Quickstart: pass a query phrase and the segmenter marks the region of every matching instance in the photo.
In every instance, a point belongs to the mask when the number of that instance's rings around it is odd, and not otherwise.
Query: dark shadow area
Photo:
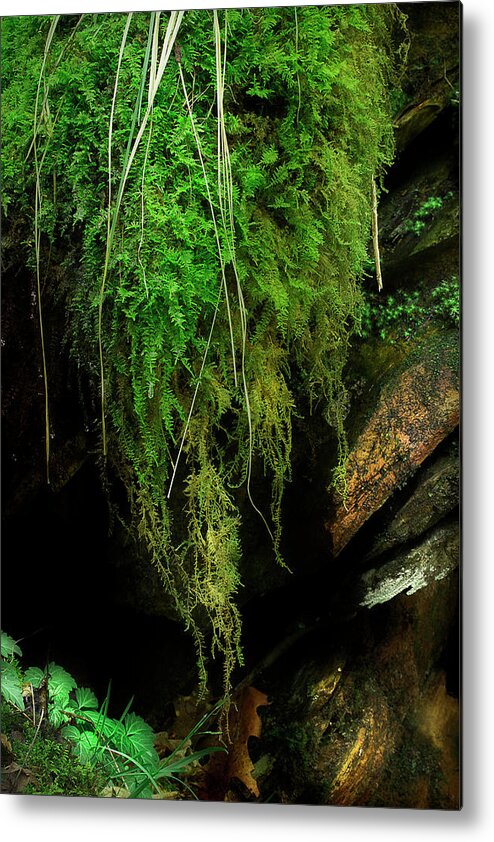
[[[107,502],[102,491],[99,472],[89,461],[62,491],[56,495],[47,488],[40,492],[2,526],[2,628],[20,642],[24,665],[43,666],[52,660],[74,675],[79,686],[90,686],[102,702],[111,679],[111,710],[118,716],[133,695],[133,709],[142,715],[150,716],[158,728],[167,714],[167,701],[186,689],[189,681],[194,679],[194,653],[191,641],[178,624],[164,617],[147,616],[115,602],[115,570],[108,560],[112,540],[108,534]]]

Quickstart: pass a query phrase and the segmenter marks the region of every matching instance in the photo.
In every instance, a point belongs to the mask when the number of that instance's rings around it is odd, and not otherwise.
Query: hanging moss
[[[55,242],[65,255],[63,289],[46,280],[44,300],[64,300],[70,351],[96,395],[101,393],[100,367],[104,378],[104,414],[108,460],[128,488],[133,529],[147,547],[182,620],[195,636],[202,680],[205,676],[204,628],[212,628],[212,653],[224,656],[226,688],[236,662],[241,662],[240,619],[235,597],[239,586],[240,514],[234,492],[242,484],[273,542],[273,558],[281,562],[282,492],[290,476],[292,415],[321,400],[339,442],[337,477],[346,458],[344,419],[347,404],[343,375],[350,337],[360,317],[359,279],[366,260],[371,223],[372,179],[380,176],[394,155],[389,99],[394,88],[404,23],[394,5],[363,5],[186,12],[180,27],[177,53],[168,63],[146,123],[146,112],[154,33],[162,39],[168,19],[164,14],[159,32],[155,15],[90,15],[59,18],[13,18],[3,20],[3,166],[5,214],[32,222],[36,179],[41,262]],[[263,511],[250,489],[253,464],[261,464],[272,491],[270,509]],[[218,60],[224,61],[224,123],[230,155],[218,156]],[[143,120],[145,129],[126,180],[118,215],[114,209],[127,158]],[[110,198],[108,149],[110,125],[112,166]],[[113,223],[111,249],[107,248],[108,219]],[[35,272],[34,249],[26,257]]]

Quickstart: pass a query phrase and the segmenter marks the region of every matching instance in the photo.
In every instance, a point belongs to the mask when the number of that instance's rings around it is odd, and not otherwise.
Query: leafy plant
[[[460,284],[458,275],[453,275],[449,278],[443,279],[432,292],[433,306],[438,317],[442,317],[444,321],[448,322],[457,329],[460,325],[461,311]]]
[[[1,649],[1,690],[3,698],[21,710],[24,704],[23,701],[21,675],[17,655],[20,657],[22,654],[21,650],[17,643],[8,635],[2,631],[0,633]]]
[[[150,726],[139,716],[129,710],[130,703],[119,719],[108,716],[110,690],[101,706],[92,690],[78,687],[73,677],[61,667],[52,661],[44,671],[32,666],[23,672],[13,653],[22,656],[21,650],[11,637],[2,632],[2,694],[5,700],[22,713],[25,708],[23,690],[27,696],[47,681],[47,708],[50,727],[59,730],[61,737],[67,740],[80,768],[93,771],[96,778],[105,782],[106,787],[122,796],[148,798],[155,794],[160,795],[162,782],[176,781],[194,795],[188,783],[180,778],[196,763],[213,752],[224,751],[222,747],[215,746],[194,751],[190,749],[192,740],[213,732],[205,730],[206,722],[220,711],[220,704],[204,715],[168,757],[160,760],[154,745],[154,734]],[[50,766],[58,756],[65,763],[64,746],[36,750],[35,755],[42,766],[44,757]],[[38,715],[38,728],[34,730],[36,714],[33,706],[33,735],[31,747],[36,743],[42,722],[42,710]],[[22,756],[23,764],[33,758],[31,749]],[[56,782],[52,784],[56,789],[60,784]]]
[[[172,753],[160,762],[159,767],[151,777],[150,784],[156,788],[158,781],[163,780],[167,782],[174,781],[185,787],[195,797],[195,793],[187,783],[179,776],[187,772],[192,766],[211,754],[217,752],[227,752],[226,746],[210,746],[190,752],[189,748],[192,740],[211,735],[218,736],[221,732],[205,729],[207,722],[218,714],[224,702],[220,702],[201,718],[182,741],[176,746]],[[129,795],[133,798],[140,797],[146,786],[146,782],[144,779]]]
[[[143,797],[148,797],[151,793],[149,785],[153,780],[153,774],[157,772],[159,765],[159,759],[154,747],[154,735],[149,725],[134,713],[126,712],[117,720],[108,716],[108,695],[100,710],[96,697],[85,688],[76,693],[74,699],[69,700],[61,714],[66,724],[62,729],[61,734],[74,744],[74,752],[81,763],[100,770],[109,783],[131,792],[134,785],[139,785],[144,781],[145,785],[142,789]]]
[[[13,659],[15,655],[21,656],[22,654],[21,650],[16,641],[11,637],[3,631],[0,631],[0,648],[2,660],[3,658]]]
[[[140,717],[126,710],[118,720],[108,716],[108,695],[99,711],[96,696],[83,687],[75,693],[75,698],[69,702],[62,715],[71,723],[64,726],[60,733],[74,744],[75,754],[81,763],[97,770],[103,775],[108,785],[126,793],[130,798],[148,798],[155,794],[159,796],[161,792],[160,781],[176,781],[195,796],[189,785],[179,777],[188,771],[197,762],[215,751],[225,751],[220,747],[210,747],[195,751],[189,751],[192,739],[212,732],[202,729],[207,720],[218,712],[219,706],[203,716],[187,736],[174,750],[170,756],[160,760],[154,746],[154,733],[148,724]]]

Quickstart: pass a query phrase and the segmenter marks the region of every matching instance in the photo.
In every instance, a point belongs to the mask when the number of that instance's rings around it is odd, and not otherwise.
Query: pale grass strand
[[[110,254],[122,199],[129,173],[152,110],[154,99],[180,27],[184,12],[171,12],[166,32],[163,41],[160,62],[155,77],[150,80],[150,91],[147,108],[132,148],[127,160],[121,180],[110,227],[110,200],[109,202],[108,231],[106,252],[102,283],[100,287],[98,314],[98,339],[100,364],[102,436],[103,456],[106,457],[107,453],[105,409],[104,364],[102,342],[102,313],[106,280],[108,272]],[[128,18],[122,41],[114,93],[115,102],[121,60],[130,22]],[[109,146],[111,143],[112,121],[114,106],[114,101],[112,105],[112,116],[110,121]]]
[[[382,291],[383,287],[380,256],[379,243],[378,215],[377,194],[375,179],[373,175],[372,180],[372,235],[375,260],[378,291]]]
[[[237,387],[237,378],[233,329],[225,271],[225,267],[219,231],[206,169],[200,140],[193,114],[186,86],[181,64],[179,64],[179,69],[181,81],[187,108],[202,170],[209,205],[213,223],[222,278],[226,301],[227,313],[229,325],[232,350],[232,361],[235,385]]]
[[[198,392],[212,339],[212,337],[219,308],[223,288],[221,286],[215,308],[208,338],[196,384],[189,411],[184,430],[181,439],[167,495],[168,500],[170,497],[174,481],[184,444],[190,424]]]
[[[154,15],[154,23],[152,47],[148,95],[148,106],[151,102],[151,96],[156,76],[158,56],[159,30],[159,24],[161,12],[159,11],[151,13]]]
[[[147,298],[149,298],[149,291],[147,283],[145,267],[141,258],[141,253],[144,237],[144,218],[145,214],[144,201],[144,185],[146,166],[149,154],[150,143],[152,135],[153,125],[152,115],[146,148],[141,181],[141,234],[137,253],[139,265],[140,265]]]
[[[34,154],[35,178],[36,176],[35,198],[34,235],[35,249],[36,277],[38,308],[38,319],[39,323],[45,400],[45,459],[47,484],[50,484],[50,424],[48,378],[41,294],[40,263],[41,234],[39,224],[39,218],[42,200],[40,178],[44,155],[39,163],[38,158],[37,133],[38,129],[38,112],[41,83],[45,84],[45,68],[51,44],[60,16],[56,15],[51,22],[45,45],[43,59],[37,86],[34,114],[34,128],[32,145]]]
[[[214,326],[216,321],[222,290],[225,292],[232,344],[233,363],[235,367],[233,337],[224,264],[218,227],[211,194],[200,141],[192,111],[181,64],[179,63],[179,72],[187,108],[202,170],[215,234],[222,278],[222,284],[215,309],[210,332],[203,357],[186,424],[182,435],[176,460],[167,495],[168,500],[170,497],[176,473],[193,412],[199,388],[211,341]]]
[[[154,102],[155,97],[176,38],[178,34],[178,31],[184,12],[173,12],[172,11],[162,47],[162,54],[157,74],[151,87],[151,96],[148,100],[148,105],[139,130],[128,158],[122,176],[113,216],[112,231],[113,236],[123,195],[130,170],[148,122]],[[174,22],[171,26],[172,16]]]
[[[47,101],[48,90],[46,88],[40,114],[36,122],[32,140],[24,160],[27,161],[33,149],[36,138],[46,109],[48,104]],[[66,43],[64,45],[58,58],[54,63],[52,70],[55,71],[58,67],[66,51],[70,45],[84,17],[82,13]],[[56,15],[54,19],[58,22],[60,15]],[[51,44],[51,42],[53,35],[48,35]]]
[[[103,454],[106,458],[107,450],[106,435],[104,367],[102,337],[102,316],[105,288],[112,242],[111,209],[112,192],[111,188],[112,170],[112,144],[113,122],[120,69],[128,33],[133,13],[131,11],[127,16],[126,23],[121,41],[110,116],[108,140],[108,205],[106,250],[103,276],[100,289],[98,308],[98,344],[100,368],[101,408],[102,434]]]

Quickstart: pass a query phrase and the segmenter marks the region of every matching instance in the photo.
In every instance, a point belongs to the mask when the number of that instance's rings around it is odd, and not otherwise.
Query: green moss
[[[70,350],[97,400],[100,389],[98,342],[102,343],[109,466],[121,477],[128,491],[134,530],[145,543],[182,620],[195,636],[203,681],[205,659],[204,628],[212,628],[212,651],[225,657],[225,686],[240,655],[240,617],[235,599],[239,586],[240,518],[234,491],[242,484],[273,544],[273,558],[281,561],[282,495],[290,474],[292,417],[321,401],[339,442],[336,477],[341,476],[347,450],[344,423],[347,404],[342,372],[361,303],[359,284],[371,228],[371,178],[379,178],[393,157],[392,105],[402,20],[394,4],[234,10],[219,13],[222,52],[226,48],[224,109],[232,176],[232,229],[222,225],[216,240],[210,204],[220,222],[227,198],[217,184],[216,55],[212,12],[188,11],[179,32],[182,67],[207,176],[207,184],[181,85],[180,69],[173,57],[166,68],[144,136],[130,171],[114,231],[113,246],[105,261],[108,208],[108,135],[115,75],[126,18],[123,14],[60,18],[40,77],[48,18],[12,18],[3,20],[4,193],[7,225],[23,224],[26,232],[25,260],[34,273],[32,211],[35,182],[32,141],[37,84],[41,92],[37,143],[41,264],[55,245],[63,255],[63,272],[45,277],[44,300],[64,302]],[[136,13],[123,51],[112,125],[112,194],[115,201],[128,149],[138,131],[141,78],[144,82],[143,114],[147,93],[146,47],[154,18]],[[270,511],[261,511],[250,490],[253,461],[260,463],[272,490]],[[170,501],[167,495],[181,456]]]
[[[21,767],[29,771],[27,782],[21,790],[24,794],[79,796],[98,796],[105,784],[105,779],[99,772],[78,762],[73,753],[71,744],[62,738],[50,725],[46,724],[40,729],[33,727],[32,723],[18,711],[2,700],[1,705],[1,721],[2,733],[9,737],[13,760]]]
[[[422,285],[412,290],[399,290],[395,293],[383,296],[370,293],[366,298],[362,316],[361,335],[366,339],[375,337],[393,344],[416,336],[418,330],[428,325],[459,329],[460,320],[460,286],[458,276],[453,275],[442,280],[432,289]]]
[[[420,237],[424,230],[429,226],[437,211],[441,209],[446,201],[452,198],[453,193],[449,192],[443,197],[439,196],[430,196],[415,210],[412,216],[403,223],[402,228],[402,232],[412,232],[415,236]]]

